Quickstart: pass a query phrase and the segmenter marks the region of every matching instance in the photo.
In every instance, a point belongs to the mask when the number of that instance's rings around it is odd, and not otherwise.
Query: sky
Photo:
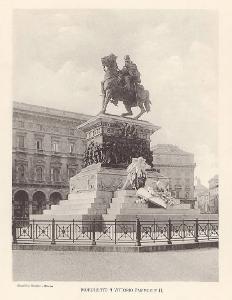
[[[118,56],[117,62],[120,69],[123,65],[123,57],[128,54],[137,66],[141,74],[142,83],[149,92],[152,105],[151,112],[140,118],[162,127],[152,137],[152,144],[164,143],[176,145],[186,151],[194,153],[196,165],[195,175],[201,179],[202,183],[208,186],[208,180],[218,172],[217,150],[218,146],[218,118],[217,114],[218,100],[218,16],[216,11],[210,10],[15,10],[13,21],[13,95],[15,101],[44,106],[81,113],[96,115],[101,109],[101,96],[100,83],[103,79],[104,74],[101,63],[101,58],[112,53]],[[126,110],[120,102],[119,108],[110,103],[106,112],[114,114],[120,114]],[[134,112],[139,113],[135,107]]]

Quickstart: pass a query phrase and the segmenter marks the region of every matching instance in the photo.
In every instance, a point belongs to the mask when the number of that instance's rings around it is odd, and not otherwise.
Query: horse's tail
[[[144,105],[147,113],[148,112],[151,110],[151,102],[149,98],[149,93],[150,92],[146,91],[147,93],[146,98],[144,102]]]

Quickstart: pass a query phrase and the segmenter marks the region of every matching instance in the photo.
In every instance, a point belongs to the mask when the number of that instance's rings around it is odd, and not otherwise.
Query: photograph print
[[[75,281],[186,282],[215,282],[219,281],[218,268],[219,179],[218,166],[218,117],[217,113],[218,97],[218,11],[214,10],[94,9],[14,9],[12,23],[13,33],[12,46],[13,52],[12,85],[12,239],[13,281]]]

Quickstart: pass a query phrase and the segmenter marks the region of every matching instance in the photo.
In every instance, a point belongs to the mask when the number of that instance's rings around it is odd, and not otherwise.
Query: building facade
[[[218,205],[219,197],[219,190],[218,192],[219,186],[219,179],[218,175],[215,175],[214,177],[209,180],[209,208],[211,213],[213,213],[217,214],[219,211],[219,203]]]
[[[192,208],[195,206],[194,191],[194,171],[195,167],[194,158],[194,154],[186,152],[174,145],[168,144],[159,144],[152,147],[153,155],[153,164],[155,169],[160,173],[165,176],[169,178],[169,187],[172,195],[181,200],[181,203],[190,203]]]
[[[209,189],[203,185],[201,183],[200,179],[196,177],[195,179],[194,192],[194,196],[196,199],[196,207],[200,209],[201,213],[210,213],[209,202]]]
[[[73,176],[81,170],[82,166],[83,156],[86,145],[86,139],[82,131],[76,129],[78,125],[88,120],[91,116],[22,103],[14,102],[13,107],[12,173],[12,185],[13,217],[27,217],[31,214],[35,214],[42,213],[43,209],[48,209],[52,204],[56,204],[62,199],[66,199],[69,191],[69,178]]]

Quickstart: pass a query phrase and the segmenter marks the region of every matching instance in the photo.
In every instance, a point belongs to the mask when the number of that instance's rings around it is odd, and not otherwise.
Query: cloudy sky
[[[100,58],[113,52],[118,58],[118,66],[123,67],[123,58],[125,54],[129,54],[141,73],[142,83],[150,93],[152,104],[152,111],[143,118],[163,128],[153,136],[153,143],[165,143],[174,144],[187,151],[194,153],[197,166],[194,173],[200,177],[203,183],[208,185],[208,179],[218,172],[217,159],[217,107],[218,89],[217,85],[218,77],[218,21],[216,12],[207,10],[78,10],[16,10],[14,14],[13,35],[14,57],[13,88],[14,100],[22,102],[95,115],[100,111],[101,101],[100,82],[104,75],[101,64]],[[118,109],[109,104],[108,113],[120,113],[124,110],[122,104]]]

